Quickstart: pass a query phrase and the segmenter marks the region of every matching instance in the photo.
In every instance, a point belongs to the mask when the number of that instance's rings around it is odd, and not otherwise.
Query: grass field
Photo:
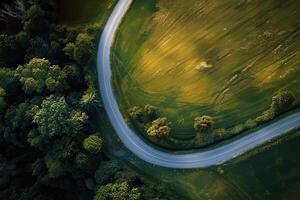
[[[124,113],[130,106],[150,104],[157,106],[163,115],[169,118],[173,126],[172,136],[186,138],[194,136],[193,121],[196,116],[203,115],[210,115],[215,118],[215,128],[228,128],[243,122],[259,114],[270,105],[272,96],[278,91],[284,89],[292,91],[295,96],[300,97],[300,22],[300,4],[291,0],[242,1],[238,0],[211,1],[203,0],[191,0],[187,1],[173,0],[151,0],[147,1],[135,1],[121,26],[117,35],[112,57],[115,90],[118,97],[121,109]]]

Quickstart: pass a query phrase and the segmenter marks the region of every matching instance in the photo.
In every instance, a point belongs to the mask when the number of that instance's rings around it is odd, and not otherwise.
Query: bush
[[[40,6],[36,5],[33,5],[27,10],[23,17],[22,24],[23,22],[23,27],[25,31],[31,34],[36,35],[40,33],[44,33],[48,31],[48,23],[46,19],[45,18],[45,13]]]
[[[158,108],[154,106],[148,104],[146,105],[145,105],[144,109],[144,113],[145,117],[146,117],[151,120],[155,119],[157,116],[158,112]]]
[[[232,133],[234,134],[238,134],[244,131],[245,130],[245,126],[242,124],[241,124],[234,126],[231,130]]]
[[[275,117],[275,114],[272,109],[267,109],[269,110],[264,111],[261,115],[256,118],[255,120],[257,124],[262,124],[266,122],[267,122]]]
[[[195,118],[194,125],[194,129],[199,132],[201,133],[205,133],[209,131],[213,126],[214,122],[212,117],[204,115],[204,116],[199,117]]]
[[[245,124],[245,128],[250,129],[254,128],[258,125],[257,124],[256,120],[250,119],[246,121]]]
[[[135,120],[141,121],[143,117],[143,109],[141,107],[135,106],[131,108],[128,110],[128,112],[130,117]]]
[[[102,147],[102,140],[99,136],[95,135],[91,135],[83,141],[83,148],[87,151],[93,154],[97,154],[100,150]]]
[[[88,164],[89,160],[89,158],[86,154],[82,153],[80,153],[76,156],[76,160],[75,160],[77,167],[81,168],[85,168]]]
[[[295,100],[295,98],[291,92],[287,91],[280,91],[280,92],[273,97],[272,96],[272,101],[271,108],[274,112],[276,116],[277,115],[280,114],[289,110],[293,104]]]
[[[116,173],[122,169],[120,166],[120,165],[121,164],[116,161],[107,161],[103,163],[102,162],[99,168],[97,170],[95,174],[95,179],[98,185],[101,185],[109,183],[114,181],[116,177],[115,176]]]
[[[148,136],[155,137],[164,137],[169,136],[169,135],[171,131],[170,123],[168,122],[166,118],[158,118],[152,122],[150,126],[147,130],[147,132]]]

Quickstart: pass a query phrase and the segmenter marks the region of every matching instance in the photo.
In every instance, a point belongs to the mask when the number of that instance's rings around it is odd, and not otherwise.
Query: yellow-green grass
[[[78,23],[89,22],[99,16],[101,19],[105,19],[104,13],[105,13],[112,10],[114,5],[115,5],[116,0],[83,0],[61,0],[60,3],[60,19],[62,22],[73,23]]]
[[[193,126],[193,119],[200,115],[210,115],[215,118],[215,128],[228,128],[245,121],[258,115],[270,105],[272,96],[278,91],[284,89],[292,91],[296,97],[300,95],[300,22],[300,4],[295,1],[274,0],[256,1],[227,0],[221,1],[193,0],[186,1],[176,0],[152,0],[150,1],[135,1],[120,28],[117,35],[112,57],[115,90],[123,113],[131,106],[150,104],[157,106],[163,115],[168,117],[172,121],[173,129],[173,136],[185,138],[194,135]]]

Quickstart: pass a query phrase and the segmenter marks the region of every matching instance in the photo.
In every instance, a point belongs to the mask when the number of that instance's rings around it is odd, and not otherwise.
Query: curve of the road
[[[184,154],[173,154],[159,151],[143,142],[129,127],[122,116],[115,98],[111,81],[112,72],[111,74],[110,52],[114,39],[118,27],[131,4],[133,0],[119,0],[110,17],[106,25],[102,34],[98,49],[97,59],[98,77],[99,85],[104,106],[106,110],[111,123],[119,137],[125,146],[137,156],[144,161],[160,166],[172,168],[202,168],[220,164],[230,160],[256,147],[288,132],[291,130],[300,126],[300,112],[289,116],[274,123],[253,133],[236,140],[233,142],[217,148],[203,152]]]

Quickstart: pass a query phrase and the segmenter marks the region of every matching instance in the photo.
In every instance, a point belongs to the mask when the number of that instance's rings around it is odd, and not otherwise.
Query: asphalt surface
[[[109,19],[102,34],[98,49],[97,62],[99,85],[104,106],[107,112],[110,121],[123,144],[139,158],[147,162],[164,167],[175,168],[203,168],[221,164],[234,158],[252,149],[290,131],[291,130],[300,126],[300,112],[289,116],[274,123],[268,126],[223,146],[208,151],[185,154],[173,154],[160,151],[143,142],[128,126],[121,114],[116,101],[112,86],[111,80],[112,72],[111,74],[110,51],[111,47],[114,41],[114,37],[119,25],[130,6],[133,0],[119,0],[119,1]]]

